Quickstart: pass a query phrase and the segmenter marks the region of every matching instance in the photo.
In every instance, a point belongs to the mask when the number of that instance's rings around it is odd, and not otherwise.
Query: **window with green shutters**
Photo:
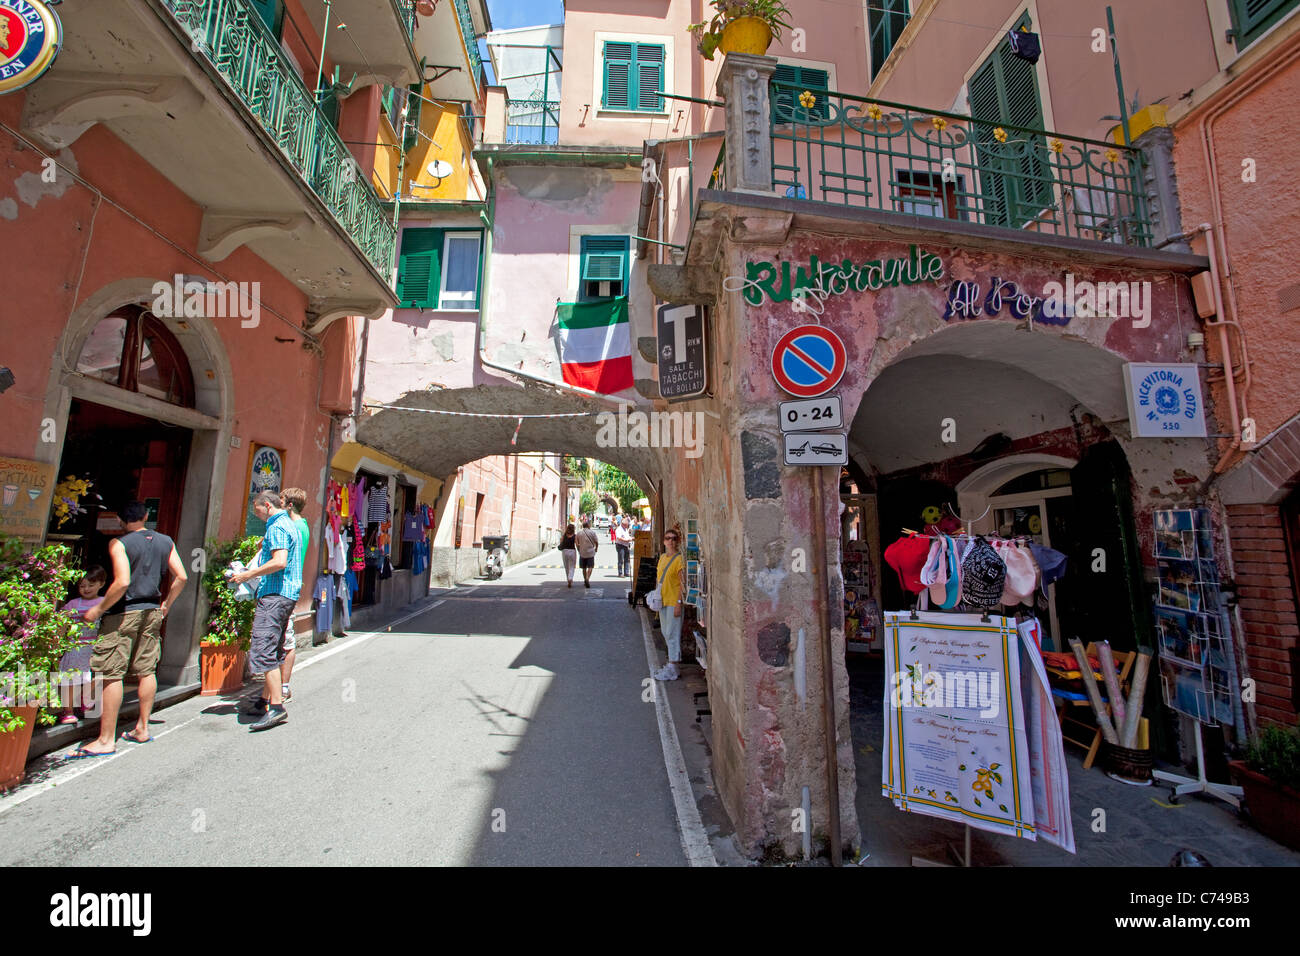
[[[868,20],[870,37],[871,79],[875,78],[910,19],[909,5],[908,0],[872,0],[868,5]]]
[[[249,0],[250,4],[259,15],[261,19],[277,40],[281,39],[283,26],[284,8],[283,0]]]
[[[660,112],[664,111],[664,99],[656,94],[664,89],[665,46],[658,44],[605,41],[604,51],[602,108],[619,110]]]
[[[580,245],[579,302],[585,302],[625,295],[627,291],[630,241],[628,236],[582,236]]]
[[[774,123],[790,123],[790,117],[802,118],[804,114],[798,98],[805,89],[816,97],[816,103],[807,114],[811,119],[826,120],[829,115],[827,97],[823,94],[829,90],[829,74],[825,70],[780,63],[775,69],[772,79],[772,115]]]
[[[482,278],[482,231],[451,228],[407,228],[402,232],[396,291],[402,307],[416,307],[432,309],[478,309]],[[477,259],[477,268],[472,270],[464,259],[465,254]],[[457,256],[456,260],[448,265],[443,258],[449,255]],[[449,268],[451,272],[446,276],[442,273]]]
[[[968,94],[972,118],[985,122],[974,125],[980,179],[983,219],[986,224],[1019,228],[1034,219],[1040,211],[1053,205],[1053,176],[1046,159],[1046,141],[1042,133],[1027,134],[1009,129],[1005,143],[998,143],[993,132],[999,123],[1042,130],[1045,125],[1034,65],[1013,55],[1008,39],[1003,37],[994,51],[968,80]],[[1027,13],[1015,25],[1014,29],[1030,27]]]
[[[1247,47],[1288,12],[1300,4],[1300,0],[1227,0],[1232,22],[1230,34],[1238,51]]]

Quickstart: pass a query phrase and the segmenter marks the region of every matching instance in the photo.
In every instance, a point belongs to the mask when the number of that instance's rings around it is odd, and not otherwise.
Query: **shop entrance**
[[[182,505],[185,491],[186,467],[193,435],[189,430],[88,401],[72,400],[58,476],[62,479],[70,474],[91,481],[91,493],[81,502],[87,513],[72,518],[61,526],[52,518],[46,540],[69,545],[84,567],[97,564],[111,572],[108,543],[121,533],[118,514],[125,502],[138,499],[150,508],[145,525],[175,539],[179,536]]]

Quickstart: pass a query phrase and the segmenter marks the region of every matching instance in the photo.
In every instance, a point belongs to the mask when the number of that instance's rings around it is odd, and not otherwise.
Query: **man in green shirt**
[[[294,529],[299,539],[303,574],[305,575],[309,537],[309,525],[302,516],[302,511],[306,504],[307,494],[302,488],[284,488],[281,494],[283,506],[288,512]],[[286,656],[281,668],[283,700],[288,701],[291,696],[289,682],[296,656],[296,643],[292,613],[286,627],[285,644]]]

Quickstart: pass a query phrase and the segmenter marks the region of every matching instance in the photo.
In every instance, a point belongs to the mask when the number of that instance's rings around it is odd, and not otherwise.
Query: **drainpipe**
[[[1235,383],[1235,374],[1230,353],[1227,332],[1228,323],[1224,318],[1223,302],[1216,250],[1215,231],[1209,223],[1202,223],[1194,232],[1204,233],[1207,245],[1207,257],[1209,261],[1216,322],[1205,322],[1207,327],[1217,327],[1224,364],[1224,377],[1233,432],[1233,439],[1213,469],[1214,474],[1221,474],[1240,448],[1242,441],[1241,427]]]
[[[1223,223],[1223,213],[1217,166],[1214,151],[1213,124],[1246,95],[1293,63],[1300,54],[1300,35],[1293,35],[1282,50],[1276,51],[1272,60],[1227,96],[1200,120],[1202,151],[1206,167],[1210,194],[1213,225],[1203,223],[1199,229],[1205,231],[1213,281],[1217,322],[1205,324],[1219,327],[1221,347],[1224,351],[1225,378],[1237,433],[1231,445],[1215,467],[1214,472],[1221,475],[1241,447],[1240,421],[1248,417],[1247,395],[1251,384],[1251,374],[1244,332],[1239,323],[1239,315]],[[1238,331],[1243,377],[1240,412],[1233,401],[1235,393],[1235,373],[1227,350],[1226,325],[1234,325]],[[1216,244],[1223,254],[1222,276],[1227,288],[1231,314],[1223,313],[1216,255]],[[1211,241],[1212,234],[1217,239],[1217,243]]]
[[[597,392],[545,378],[522,370],[509,368],[491,361],[486,354],[486,335],[489,297],[484,293],[481,298],[480,307],[478,357],[482,366],[516,377],[542,383],[556,390],[577,395],[600,402],[609,408],[614,409],[633,404],[628,400],[618,400]],[[496,190],[493,170],[495,157],[488,155],[488,212],[479,214],[486,227],[484,260],[485,264],[484,291],[491,286],[488,280],[490,274],[494,231]]]

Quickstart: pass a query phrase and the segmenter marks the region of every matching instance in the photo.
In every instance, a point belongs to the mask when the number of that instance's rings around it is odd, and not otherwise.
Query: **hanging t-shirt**
[[[420,541],[423,537],[423,532],[422,523],[419,517],[414,513],[408,513],[404,516],[403,523],[402,541],[407,542],[415,542]]]
[[[381,481],[370,490],[367,496],[367,521],[371,523],[389,521],[388,487],[387,483]]]

